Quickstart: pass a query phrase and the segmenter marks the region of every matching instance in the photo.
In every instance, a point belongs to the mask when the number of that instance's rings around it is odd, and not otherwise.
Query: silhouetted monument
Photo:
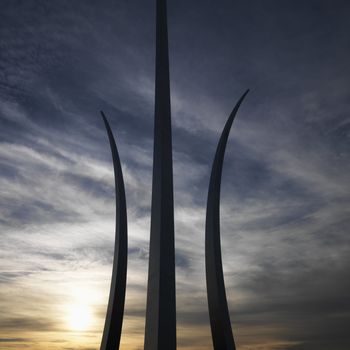
[[[144,350],[176,350],[176,316],[174,231],[173,184],[171,119],[170,101],[169,69],[166,0],[157,0],[156,15],[156,64],[154,142],[152,194],[151,225],[148,281],[145,337]]]
[[[235,344],[232,331],[227,302],[225,289],[221,255],[220,232],[220,197],[221,179],[225,150],[230,130],[234,119],[241,103],[248,92],[247,90],[237,103],[228,119],[224,128],[218,144],[212,168],[208,193],[206,219],[205,238],[205,254],[206,270],[207,292],[209,312],[212,336],[213,344],[215,350],[231,350],[235,349]]]
[[[101,112],[104,121],[108,136],[112,155],[114,171],[115,185],[116,215],[115,241],[112,276],[110,291],[106,317],[100,350],[118,350],[119,348],[122,327],[124,308],[126,284],[127,264],[127,218],[125,192],[122,171],[119,157],[114,137],[108,122],[103,112]]]
[[[166,0],[156,0],[156,62],[153,168],[151,223],[146,317],[144,350],[176,350],[176,313],[175,278],[174,221],[173,185],[171,116],[168,45]],[[209,313],[214,350],[235,350],[235,344],[232,332],[226,296],[222,265],[220,238],[220,197],[221,177],[226,145],[232,124],[241,103],[248,92],[246,91],[236,105],[227,121],[218,144],[212,168],[208,193],[205,236],[205,255],[207,290]],[[119,350],[124,308],[126,280],[127,256],[127,222],[125,192],[121,166],[117,149],[112,132],[105,116],[101,111],[107,131],[113,158],[116,199],[116,229],[112,279],[101,350]]]

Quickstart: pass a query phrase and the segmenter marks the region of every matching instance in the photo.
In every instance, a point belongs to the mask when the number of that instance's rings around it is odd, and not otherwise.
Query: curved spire
[[[217,148],[212,168],[208,193],[206,219],[205,238],[205,253],[206,271],[207,293],[211,328],[214,350],[236,350],[232,332],[226,296],[222,264],[220,237],[220,197],[221,179],[224,156],[229,133],[234,119],[243,100],[249,91],[248,89],[238,101],[226,123],[220,138]]]
[[[108,122],[102,110],[101,113],[108,135],[113,161],[115,184],[116,216],[115,239],[113,266],[111,284],[108,304],[102,340],[100,350],[118,350],[119,348],[122,327],[124,308],[126,284],[127,264],[127,218],[125,192],[122,170],[120,161],[114,137]]]

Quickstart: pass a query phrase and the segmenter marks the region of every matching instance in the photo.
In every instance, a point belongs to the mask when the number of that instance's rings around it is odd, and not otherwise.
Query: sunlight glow
[[[84,331],[88,329],[92,322],[92,313],[90,307],[86,305],[80,304],[81,305],[76,304],[78,305],[72,305],[69,307],[68,314],[68,324],[71,330],[78,331]]]

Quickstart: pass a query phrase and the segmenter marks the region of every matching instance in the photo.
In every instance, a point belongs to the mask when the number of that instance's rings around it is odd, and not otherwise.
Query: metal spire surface
[[[168,44],[167,21],[167,13],[166,0],[157,0],[156,7],[156,65],[155,98],[154,135],[153,173],[152,194],[151,225],[148,282],[144,350],[176,350],[176,310],[175,287],[175,262],[174,239],[173,175],[170,94]]]
[[[100,112],[104,121],[108,136],[112,155],[114,171],[115,185],[116,215],[115,241],[112,276],[109,298],[101,346],[100,350],[118,350],[120,342],[124,310],[126,284],[127,266],[127,218],[125,192],[122,170],[120,161],[114,137],[108,122],[103,112]]]
[[[220,197],[221,179],[225,150],[229,134],[233,121],[242,102],[249,90],[247,90],[237,103],[227,121],[224,128],[218,144],[212,168],[208,193],[206,219],[205,238],[205,254],[206,270],[207,292],[210,321],[214,350],[236,350],[231,325],[225,289],[221,255],[220,232]]]

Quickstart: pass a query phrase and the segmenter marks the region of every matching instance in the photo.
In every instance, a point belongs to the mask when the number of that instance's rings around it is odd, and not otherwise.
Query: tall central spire
[[[174,230],[173,180],[170,94],[168,44],[166,0],[157,0],[156,9],[156,66],[154,144],[153,171],[152,198],[151,226],[148,282],[145,339],[144,350],[176,350],[176,316]]]

